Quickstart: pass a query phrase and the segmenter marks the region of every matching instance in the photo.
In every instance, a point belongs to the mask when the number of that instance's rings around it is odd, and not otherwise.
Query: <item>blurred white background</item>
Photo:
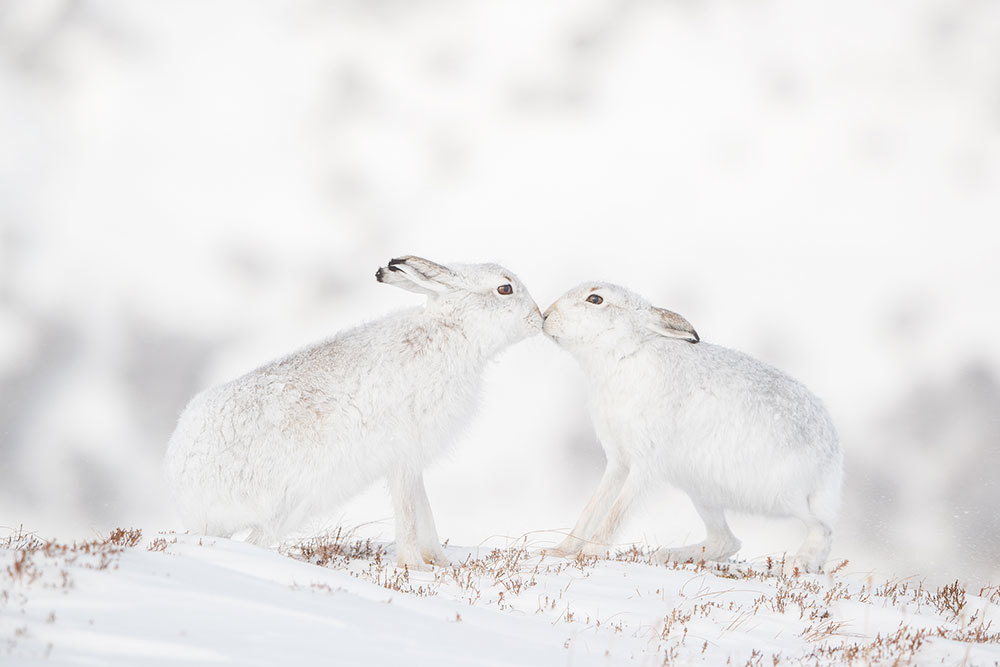
[[[374,269],[396,254],[421,254],[439,261],[498,261],[519,273],[543,308],[569,287],[591,278],[619,282],[688,317],[704,339],[750,352],[803,380],[828,403],[848,452],[845,503],[833,553],[859,569],[980,580],[1000,575],[1000,267],[1000,4],[990,2],[737,0],[395,1],[202,2],[2,0],[0,4],[0,524],[71,539],[122,525],[180,529],[161,481],[160,459],[178,412],[194,392],[345,327],[420,300],[374,282]],[[539,336],[512,349],[492,367],[480,415],[450,458],[429,471],[427,485],[442,536],[461,544],[525,534],[539,547],[573,524],[604,466],[570,357]],[[649,501],[624,538],[658,544],[700,539],[700,523],[684,496],[669,491]],[[802,532],[796,523],[738,517],[733,522],[748,557],[796,549]],[[388,497],[376,487],[321,524],[365,522],[392,536]]]

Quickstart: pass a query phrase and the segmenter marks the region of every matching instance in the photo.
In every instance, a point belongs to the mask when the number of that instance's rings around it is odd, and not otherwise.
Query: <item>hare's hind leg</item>
[[[796,560],[800,563],[807,572],[821,572],[831,549],[832,541],[832,527],[820,518],[813,516],[800,517],[807,525],[807,535],[796,556]]]
[[[807,525],[807,536],[795,557],[808,572],[820,572],[828,557],[832,544],[832,527],[839,509],[841,480],[839,470],[834,474],[830,475],[823,485],[806,499],[804,507],[794,514]]]
[[[570,556],[579,553],[584,546],[586,539],[590,537],[607,514],[615,499],[621,490],[628,474],[628,469],[616,461],[609,459],[606,469],[598,486],[569,535],[565,537],[559,545],[553,549],[546,549],[545,553],[561,556]]]
[[[450,564],[441,546],[441,542],[438,535],[421,474],[416,477],[415,488],[417,531],[417,541],[421,556],[426,563],[441,566],[446,566]]]
[[[663,548],[657,552],[657,558],[662,562],[666,561],[683,562],[690,560],[696,562],[704,560],[709,561],[719,561],[727,559],[733,555],[739,550],[741,543],[732,532],[727,523],[723,509],[705,506],[693,500],[695,508],[705,524],[706,530],[706,539],[700,543],[674,548]]]
[[[807,528],[807,535],[796,556],[796,560],[807,572],[820,572],[828,557],[832,544],[833,525],[839,511],[841,491],[842,473],[838,467],[827,473],[821,484],[811,494],[804,498],[802,504],[792,514],[804,522]]]

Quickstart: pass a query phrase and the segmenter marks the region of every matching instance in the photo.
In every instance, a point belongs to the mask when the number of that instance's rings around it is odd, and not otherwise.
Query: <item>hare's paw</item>
[[[268,548],[278,543],[279,541],[273,531],[262,526],[257,526],[252,529],[244,540],[248,543],[265,548]]]
[[[582,541],[572,536],[568,536],[558,545],[554,547],[547,547],[541,550],[541,556],[547,556],[569,558],[574,558],[581,550],[583,546]]]
[[[401,569],[405,567],[408,571],[413,571],[428,572],[433,570],[432,566],[425,563],[422,559],[410,560],[399,557],[397,557],[397,567]]]
[[[782,574],[786,576],[794,576],[797,574],[821,574],[825,563],[815,555],[805,554],[800,553],[795,556],[787,559],[782,570]]]
[[[808,522],[809,526],[807,537],[796,555],[792,560],[799,566],[801,571],[812,573],[818,573],[823,571],[823,567],[829,555],[832,543],[832,531],[828,523],[812,517]]]
[[[597,543],[588,543],[580,552],[582,555],[590,557],[596,557],[600,559],[605,559],[609,557],[610,548],[606,545]]]
[[[404,545],[397,544],[397,566],[401,568],[405,567],[412,571],[431,571],[431,566],[426,564],[419,549],[414,546]]]
[[[547,547],[540,550],[539,555],[543,557],[567,558],[571,558],[576,554],[558,547]]]
[[[431,548],[425,548],[421,549],[422,560],[429,565],[441,567],[447,567],[452,564],[440,547],[433,547]]]
[[[676,563],[698,562],[711,560],[711,555],[707,553],[706,545],[702,544],[695,544],[686,546],[670,548],[662,547],[655,552],[654,558],[661,563],[671,562]]]

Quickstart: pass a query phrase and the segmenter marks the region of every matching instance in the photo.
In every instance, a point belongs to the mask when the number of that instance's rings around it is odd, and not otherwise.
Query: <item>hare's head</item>
[[[540,311],[528,291],[514,273],[497,264],[480,264],[444,266],[416,256],[406,256],[394,259],[376,272],[376,280],[428,296],[427,309],[453,320],[468,335],[473,336],[488,349],[499,349],[533,335],[541,330],[542,319]]]
[[[638,295],[620,286],[597,282],[583,284],[567,292],[549,307],[544,315],[543,331],[561,346],[572,352],[600,351],[629,354],[650,337],[660,336],[696,344],[700,339],[690,323],[680,315],[671,311],[655,307]]]

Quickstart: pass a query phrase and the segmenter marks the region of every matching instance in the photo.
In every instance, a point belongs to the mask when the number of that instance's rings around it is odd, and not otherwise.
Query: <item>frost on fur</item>
[[[386,478],[394,505],[398,562],[413,567],[446,563],[423,485],[422,469],[452,442],[472,415],[485,363],[506,347],[541,331],[541,314],[527,290],[511,271],[494,264],[444,266],[416,256],[393,259],[376,273],[377,281],[428,296],[425,305],[350,329],[194,397],[184,411],[169,444],[165,461],[167,478],[186,526],[195,532],[226,537],[250,529],[249,541],[271,546],[310,517],[350,498],[378,478]]]
[[[820,570],[830,551],[833,524],[839,509],[843,457],[832,422],[822,403],[801,384],[769,366],[737,351],[701,342],[693,327],[681,315],[654,307],[639,296],[619,286],[589,282],[564,294],[545,312],[543,331],[578,360],[587,378],[594,426],[608,460],[604,476],[573,530],[554,553],[603,555],[634,500],[647,487],[669,481],[689,494],[706,527],[706,539],[699,544],[660,550],[662,560],[724,560],[741,548],[725,520],[725,509],[802,519],[808,532],[797,558],[808,571]]]

